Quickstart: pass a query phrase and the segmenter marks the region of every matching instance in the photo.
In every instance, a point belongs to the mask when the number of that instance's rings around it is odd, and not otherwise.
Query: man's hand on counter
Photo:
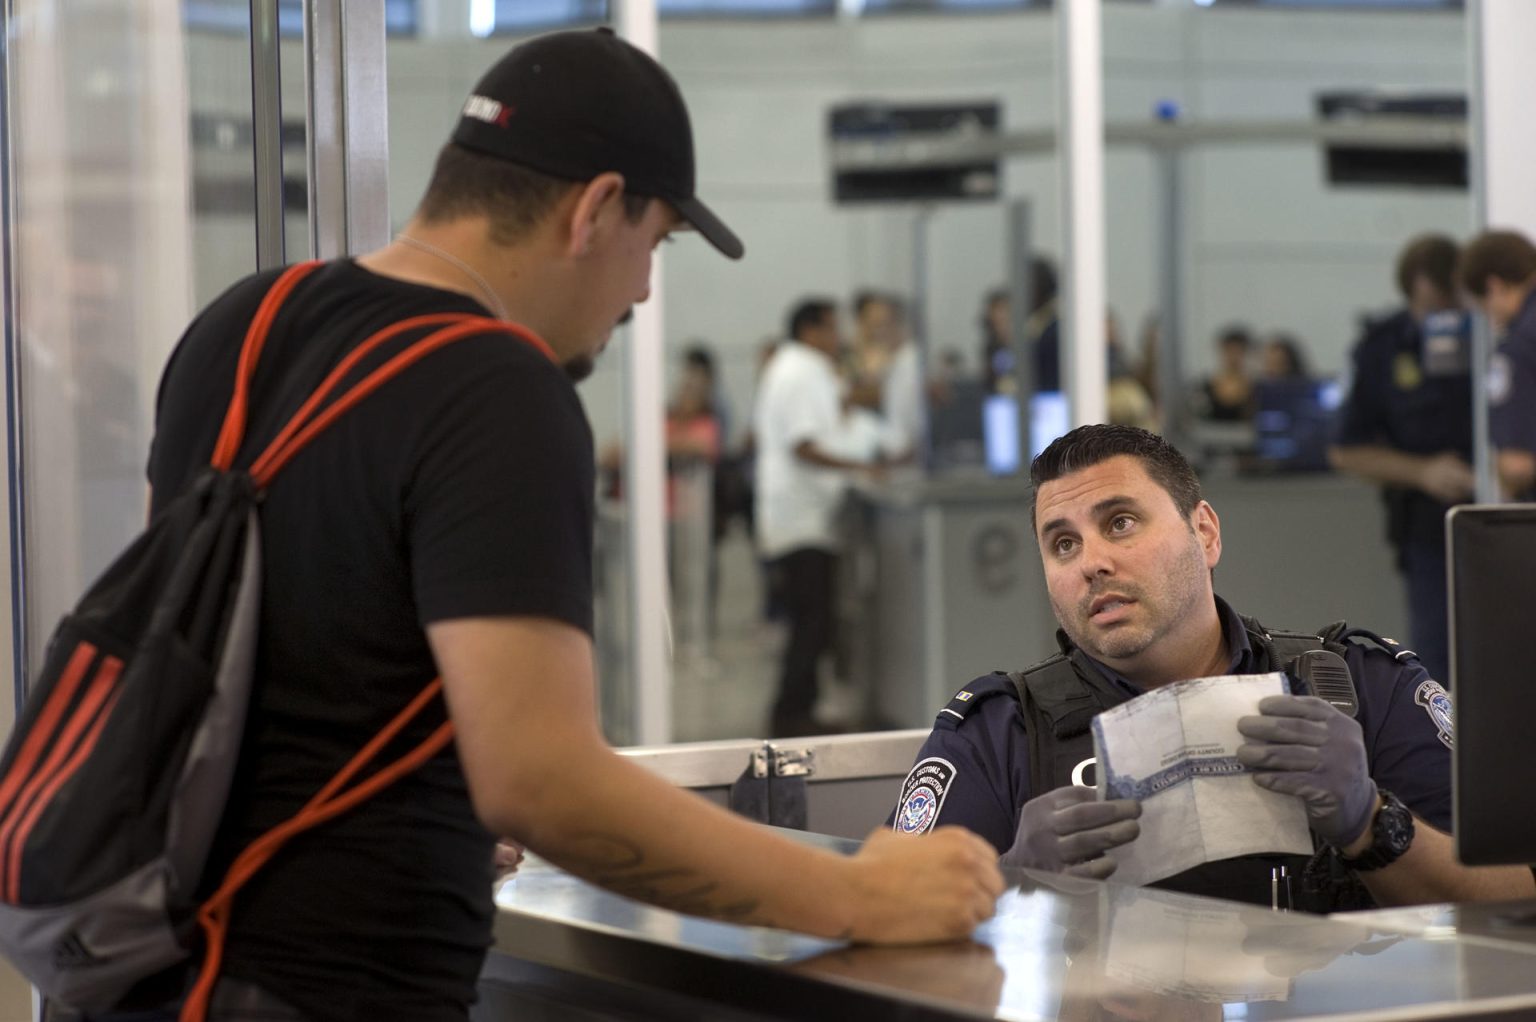
[[[941,827],[929,834],[915,838],[898,835],[882,827],[871,833],[858,853],[847,860],[850,870],[849,890],[854,899],[853,923],[847,938],[860,943],[910,944],[967,938],[979,923],[991,917],[1006,886],[996,862],[996,851],[983,839],[959,827]]]

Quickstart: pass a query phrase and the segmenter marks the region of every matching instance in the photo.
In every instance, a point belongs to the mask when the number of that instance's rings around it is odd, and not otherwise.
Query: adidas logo
[[[54,967],[61,970],[83,968],[100,964],[104,961],[90,952],[81,940],[77,933],[71,932],[54,947],[53,956]]]

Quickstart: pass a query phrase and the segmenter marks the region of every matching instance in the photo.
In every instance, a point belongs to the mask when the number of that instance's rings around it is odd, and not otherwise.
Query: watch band
[[[1354,871],[1363,872],[1379,869],[1396,861],[1412,844],[1415,833],[1414,819],[1410,810],[1392,793],[1383,789],[1379,793],[1382,799],[1382,805],[1374,817],[1371,828],[1373,837],[1372,844],[1356,858],[1341,857],[1342,861]]]

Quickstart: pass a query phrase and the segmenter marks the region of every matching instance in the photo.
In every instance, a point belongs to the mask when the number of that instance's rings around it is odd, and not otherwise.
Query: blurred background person
[[[870,468],[866,460],[839,456],[833,451],[846,442],[843,399],[837,369],[842,344],[837,308],[829,298],[807,298],[796,305],[788,320],[789,339],[777,346],[762,375],[754,416],[757,461],[756,518],[761,555],[768,561],[776,580],[774,588],[789,628],[781,660],[778,687],[767,728],[773,737],[845,731],[843,725],[815,720],[812,713],[818,694],[820,661],[831,645],[834,616],[837,549],[836,519],[849,475]]]
[[[1105,336],[1107,349],[1106,356],[1108,378],[1106,396],[1107,421],[1114,424],[1133,426],[1155,431],[1157,427],[1157,417],[1151,396],[1136,373],[1124,349],[1118,318],[1112,310],[1106,310]]]
[[[1233,324],[1222,329],[1217,338],[1218,363],[1216,371],[1201,382],[1199,418],[1220,422],[1243,422],[1251,420],[1255,409],[1254,381],[1249,363],[1253,345],[1253,335],[1245,325]]]
[[[1267,380],[1305,380],[1311,376],[1308,360],[1301,343],[1294,335],[1282,332],[1269,334],[1262,346],[1260,356],[1260,376]]]
[[[1061,387],[1059,325],[1057,306],[1058,280],[1055,264],[1045,257],[1033,257],[1029,268],[1032,308],[1026,323],[1026,337],[1034,375],[1034,389],[1038,391],[1059,391]],[[982,373],[987,394],[1012,393],[1017,389],[1011,295],[1007,288],[994,288],[984,296],[980,325],[982,333]]]
[[[1493,445],[1497,448],[1497,470],[1504,494],[1514,500],[1536,499],[1536,249],[1526,237],[1514,231],[1487,231],[1471,241],[1460,256],[1460,282],[1487,318],[1499,342],[1490,366],[1488,380]]]
[[[1472,499],[1474,491],[1471,353],[1456,290],[1457,246],[1448,236],[1432,234],[1412,238],[1398,255],[1394,280],[1405,304],[1399,309],[1368,320],[1352,354],[1351,388],[1339,416],[1328,459],[1335,468],[1381,485],[1388,535],[1406,586],[1411,644],[1434,679],[1449,682],[1444,516],[1453,505]]]

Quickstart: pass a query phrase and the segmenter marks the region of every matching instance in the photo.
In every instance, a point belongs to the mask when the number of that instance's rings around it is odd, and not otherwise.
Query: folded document
[[[1134,884],[1152,883],[1207,862],[1256,853],[1311,854],[1313,847],[1301,800],[1260,788],[1236,758],[1236,749],[1244,740],[1235,726],[1240,716],[1257,714],[1261,698],[1289,692],[1288,680],[1279,672],[1262,675],[1235,675],[1190,680],[1160,687],[1097,716],[1092,724],[1100,799],[1134,798],[1142,803],[1141,834],[1135,841],[1107,853],[1119,864],[1113,880]]]

